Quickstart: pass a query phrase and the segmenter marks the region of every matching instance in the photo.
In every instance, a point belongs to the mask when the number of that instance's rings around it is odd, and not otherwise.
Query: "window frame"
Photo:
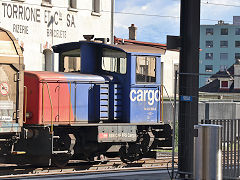
[[[213,72],[213,65],[205,65],[205,72]],[[207,67],[211,67],[212,68],[207,68]]]
[[[213,41],[211,41],[207,40],[206,42],[205,40],[205,44],[206,48],[213,48]],[[208,43],[209,43],[209,44],[208,45]]]
[[[228,80],[220,80],[220,88],[223,89],[229,89],[229,86],[230,84]],[[226,84],[227,82],[227,86],[223,86],[224,81]]]
[[[70,11],[77,12],[78,11],[77,8],[77,0],[69,0],[68,3],[68,10]],[[72,6],[72,4],[73,4],[73,5]]]
[[[205,53],[205,60],[213,60],[213,53]],[[211,56],[207,56],[207,54],[211,54]],[[211,57],[212,58],[207,58],[207,57]]]
[[[228,35],[228,28],[221,28],[220,33],[220,35]],[[226,33],[224,33],[224,30],[226,30]]]
[[[80,72],[81,70],[81,56],[70,56],[66,55],[64,56],[63,56],[64,72]],[[67,69],[65,69],[65,65],[69,65],[67,67]],[[68,62],[65,61],[65,58],[69,58],[67,59],[66,59]]]
[[[157,66],[157,57],[155,56],[146,56],[138,55],[137,57],[136,55],[136,60],[135,64],[136,66],[135,71],[136,69],[135,74],[135,83],[138,84],[155,84],[157,81],[157,74],[156,70]],[[154,69],[154,73],[155,77],[154,75],[151,79],[154,78],[156,79],[153,81],[146,81],[148,77],[150,78],[149,73],[147,75],[143,73],[142,74],[138,73],[140,74],[137,73],[137,68],[139,64],[138,63],[138,57],[145,57],[144,62],[145,60],[145,67],[148,67],[150,63],[151,64],[150,60],[151,62],[152,60],[153,59],[147,60],[147,58],[151,58],[150,57],[154,59],[154,62],[155,68],[154,68],[150,66],[151,68],[149,69]],[[138,81],[137,78],[138,80],[137,76],[140,75],[138,76],[142,75],[144,77],[145,81]],[[147,61],[150,61],[148,62],[149,64],[146,64]],[[140,65],[139,67],[141,68]],[[142,67],[144,68],[143,65]]]
[[[224,40],[222,41],[220,41],[220,48],[228,48],[228,41]],[[226,45],[221,44],[224,42],[226,42]]]
[[[207,35],[213,35],[214,33],[214,32],[213,28],[206,28],[206,32],[205,30],[206,34]]]
[[[235,28],[235,35],[240,35],[240,28]]]
[[[240,53],[235,53],[235,59],[240,59]]]
[[[103,56],[102,58],[101,65],[101,69],[104,71],[114,73],[120,74],[124,75],[127,74],[127,57],[113,57]],[[105,58],[113,58],[112,60],[116,60],[115,61],[117,67],[116,71],[115,69],[105,69],[107,68],[102,66],[105,66],[103,62],[104,61],[104,57]],[[122,59],[126,62],[124,63],[125,65],[125,69],[124,67],[125,71],[123,72],[121,72],[121,60]],[[111,64],[113,61],[111,63],[111,59],[110,60],[110,67],[114,64]]]
[[[92,11],[91,15],[98,16],[102,15],[101,14],[101,0],[92,0]]]
[[[240,48],[240,42],[240,41],[237,41],[235,41],[235,48]],[[239,43],[239,45],[237,47],[237,42]]]
[[[44,6],[48,7],[52,7],[52,0],[42,0],[42,1],[41,5]]]
[[[228,60],[228,53],[220,53],[220,60]],[[226,58],[222,58],[224,57],[225,54],[226,56]]]

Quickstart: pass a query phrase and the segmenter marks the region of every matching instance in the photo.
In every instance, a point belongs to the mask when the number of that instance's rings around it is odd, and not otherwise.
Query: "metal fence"
[[[180,176],[182,173],[189,176],[185,177],[191,177],[191,169],[192,155],[185,146],[180,137],[185,136],[185,142],[192,142],[194,135],[190,135],[189,129],[193,126],[188,127],[190,122],[194,121],[194,124],[199,124],[201,123],[222,125],[221,131],[222,135],[221,141],[222,147],[222,153],[223,175],[224,179],[233,179],[240,178],[240,145],[239,147],[240,141],[240,75],[234,75],[233,72],[234,68],[239,68],[240,73],[240,63],[238,67],[232,66],[228,70],[219,72],[215,74],[201,74],[181,73],[175,72],[174,85],[174,106],[169,102],[165,101],[163,107],[167,111],[164,111],[163,118],[165,123],[170,123],[172,124],[174,136],[173,141],[173,147],[172,174],[172,178],[174,174],[174,157],[178,156],[178,170],[175,174]],[[189,77],[185,83],[179,82],[180,76],[185,77]],[[199,81],[199,86],[197,87],[192,85],[194,81]],[[198,102],[197,111],[191,107],[195,107],[194,100]],[[192,89],[197,90],[198,94],[192,93]],[[185,107],[180,106],[181,103],[186,103]],[[185,119],[184,123],[182,123],[181,119]]]
[[[239,164],[240,164],[239,158],[240,154],[240,146],[239,148],[240,142],[240,119],[212,119],[208,120],[202,120],[201,123],[204,124],[214,124],[221,125],[222,127],[221,131],[222,157],[222,161],[223,175],[224,179],[234,179],[239,178],[240,174],[240,168]]]

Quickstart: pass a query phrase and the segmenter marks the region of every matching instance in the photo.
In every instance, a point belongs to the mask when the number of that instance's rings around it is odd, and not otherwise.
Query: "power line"
[[[155,17],[166,18],[173,18],[180,19],[180,17],[178,16],[172,16],[168,15],[170,16],[166,16],[155,14],[148,14],[138,13],[124,12],[115,12],[113,13],[120,14],[130,15],[145,16]],[[219,19],[215,20],[217,19],[209,19],[203,18],[199,20],[210,21],[215,21],[213,22],[219,21]],[[227,22],[233,22],[231,21],[224,21]],[[109,12],[107,11],[101,11],[104,12]]]
[[[115,11],[114,13],[119,14],[134,15],[141,16],[148,16],[153,17],[151,16],[166,18],[175,18],[179,19],[181,17],[177,16],[169,16],[171,15],[166,16],[157,14],[150,14],[138,13],[124,12],[119,12]],[[109,12],[107,11],[101,11],[104,12]]]
[[[155,17],[164,18],[169,18],[180,19],[180,17],[178,16],[165,15],[153,14],[140,13],[124,12],[115,11],[114,14],[132,15],[141,16]],[[200,2],[203,4],[215,5],[224,6],[236,7],[240,7],[240,4],[239,6],[237,5],[231,5],[221,4],[205,2]],[[77,11],[88,11],[92,12],[92,9],[84,9],[76,8]],[[205,19],[201,19],[199,20],[206,21],[211,21],[215,22],[219,20],[218,18],[218,20],[214,19],[207,19],[203,18]],[[24,4],[29,5],[37,6],[41,7],[43,5],[37,4],[33,4],[24,2]],[[52,6],[58,8],[62,8],[66,9],[69,7],[56,6]],[[1,1],[4,2],[13,3],[13,1],[5,0]],[[106,11],[102,10],[101,12],[107,13],[111,13],[111,11]],[[223,20],[226,22],[231,22],[233,21]]]
[[[239,8],[240,6],[240,5],[226,4],[217,3],[213,3],[206,1],[208,2],[200,2],[203,4],[213,5],[220,6],[235,7]]]

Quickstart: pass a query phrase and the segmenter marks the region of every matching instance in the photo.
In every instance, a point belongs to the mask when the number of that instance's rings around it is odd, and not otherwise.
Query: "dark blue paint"
[[[65,74],[66,78],[69,80],[78,80],[88,82],[90,84],[76,84],[76,92],[72,85],[71,97],[73,108],[76,103],[76,120],[79,121],[98,122],[103,117],[108,117],[107,122],[143,123],[155,123],[160,121],[160,101],[155,101],[149,104],[148,100],[144,101],[131,101],[130,97],[129,97],[131,90],[150,92],[155,92],[160,90],[161,68],[161,54],[138,53],[126,52],[127,62],[127,70],[126,74],[121,74],[113,72],[108,72],[101,69],[102,65],[102,57],[103,49],[116,50],[116,51],[125,52],[124,50],[109,45],[91,42],[75,42],[55,46],[53,48],[55,52],[63,53],[63,52],[80,48],[81,62],[81,68],[80,73],[85,74],[80,76],[80,74],[71,75]],[[152,56],[156,57],[156,82],[147,84],[136,84],[136,55],[147,56]],[[108,97],[108,101],[101,100],[104,98],[102,85],[94,83],[93,81],[99,81],[108,86],[108,94],[104,95]],[[156,94],[156,97],[159,98],[160,94]],[[76,93],[76,97],[72,95]]]

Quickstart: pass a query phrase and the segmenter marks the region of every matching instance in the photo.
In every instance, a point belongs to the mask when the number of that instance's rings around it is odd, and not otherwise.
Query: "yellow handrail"
[[[44,83],[42,83],[42,123],[44,123]]]
[[[71,81],[70,83],[70,90],[69,103],[69,124],[71,124]]]
[[[161,122],[163,122],[163,85],[161,85]]]
[[[27,108],[27,87],[25,86],[24,85],[25,92],[24,96],[25,94],[24,101],[25,101],[24,114],[25,118],[24,119],[24,123],[26,123],[26,118],[27,120],[26,116]]]
[[[49,83],[45,82],[47,86],[48,90],[49,100],[50,98],[51,110],[51,128],[50,133],[53,134],[53,107],[50,93],[48,84]]]

